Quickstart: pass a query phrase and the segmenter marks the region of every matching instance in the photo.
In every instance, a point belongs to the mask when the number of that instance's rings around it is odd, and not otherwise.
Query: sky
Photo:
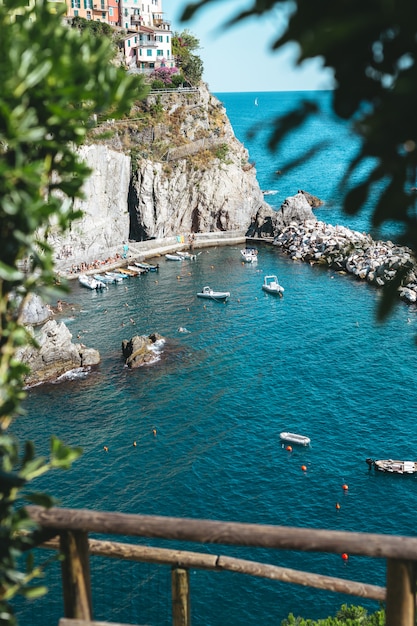
[[[224,30],[220,27],[232,16],[249,5],[243,1],[225,0],[214,2],[210,6],[200,10],[195,18],[183,24],[179,19],[183,9],[192,0],[163,0],[162,7],[166,18],[171,21],[172,30],[180,32],[187,28],[200,42],[200,49],[196,51],[204,63],[204,71],[203,78],[212,93],[235,92],[289,91],[300,90],[331,89],[333,75],[330,70],[324,68],[319,57],[296,68],[297,48],[296,44],[288,44],[281,52],[271,51],[271,43],[285,27],[285,18],[278,10],[267,18],[254,18],[242,25],[234,26]]]

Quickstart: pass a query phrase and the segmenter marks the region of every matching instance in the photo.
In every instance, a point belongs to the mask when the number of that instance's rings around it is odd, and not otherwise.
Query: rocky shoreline
[[[343,226],[334,226],[314,220],[308,220],[301,224],[294,222],[282,229],[275,237],[273,243],[294,260],[298,260],[312,264],[325,265],[339,272],[345,272],[380,288],[386,285],[401,273],[401,280],[398,289],[399,298],[410,304],[417,303],[417,266],[412,250],[406,247],[402,247],[390,241],[375,241],[369,234],[353,231]]]
[[[316,206],[314,197],[309,198],[303,191],[287,199],[279,211],[265,211],[265,206],[259,210],[247,232],[198,233],[193,243],[194,249],[222,245],[263,245],[273,245],[294,260],[320,265],[351,275],[380,289],[393,280],[398,281],[398,295],[407,304],[417,303],[417,266],[413,252],[390,241],[376,241],[369,234],[351,230],[344,226],[334,226],[316,220],[312,208]],[[89,368],[100,363],[100,356],[98,352],[81,344],[71,342],[72,336],[64,324],[58,324],[50,318],[61,309],[47,306],[35,298],[28,307],[26,324],[43,326],[35,335],[39,348],[31,346],[22,351],[19,358],[33,370],[26,380],[27,386],[55,380],[70,369],[79,368]],[[130,242],[129,259],[124,259],[119,255],[107,256],[100,264],[100,268],[86,269],[87,273],[108,270],[127,264],[135,259],[142,260],[155,258],[169,252],[187,249],[187,245],[175,238],[143,242]],[[59,278],[77,278],[78,274],[71,263],[60,262]],[[141,359],[132,362],[125,346],[121,347],[129,368],[143,364]],[[149,343],[149,338],[136,337],[136,341]],[[136,346],[133,353],[138,355],[140,351]]]

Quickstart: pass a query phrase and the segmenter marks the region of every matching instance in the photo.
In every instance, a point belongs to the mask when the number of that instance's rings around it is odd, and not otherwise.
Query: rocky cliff
[[[195,233],[233,230],[246,231],[260,209],[268,215],[273,211],[265,202],[256,178],[256,171],[248,159],[248,152],[235,136],[222,104],[203,86],[197,90],[150,95],[137,109],[129,120],[101,125],[92,131],[89,145],[81,147],[80,154],[93,171],[84,188],[85,199],[76,203],[75,208],[81,208],[85,214],[64,237],[53,233],[48,237],[58,260],[67,260],[68,264],[108,257],[109,253],[120,251],[124,240],[138,241]]]

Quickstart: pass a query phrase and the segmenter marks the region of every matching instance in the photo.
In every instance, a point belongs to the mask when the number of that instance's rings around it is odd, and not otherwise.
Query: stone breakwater
[[[279,247],[294,260],[325,265],[337,271],[344,271],[381,288],[395,278],[399,278],[401,271],[401,279],[398,289],[399,297],[407,303],[417,303],[417,264],[410,248],[398,246],[390,241],[375,241],[369,234],[353,231],[343,226],[333,226],[319,221],[307,221],[302,224],[293,222],[284,228],[275,236],[273,244]]]

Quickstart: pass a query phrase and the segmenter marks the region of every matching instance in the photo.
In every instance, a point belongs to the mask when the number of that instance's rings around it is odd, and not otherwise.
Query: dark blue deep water
[[[111,287],[103,293],[93,293],[74,283],[68,299],[75,308],[64,318],[74,336],[101,352],[100,368],[83,378],[31,389],[25,404],[27,415],[14,424],[19,436],[34,439],[39,453],[47,453],[50,433],[85,450],[82,457],[69,472],[53,472],[34,485],[53,493],[63,506],[136,513],[408,535],[416,535],[417,481],[412,477],[375,475],[367,470],[366,457],[415,459],[417,429],[415,412],[417,310],[400,303],[384,326],[375,324],[378,291],[365,284],[328,270],[291,261],[272,246],[260,246],[258,266],[241,264],[238,246],[204,249],[196,262],[172,263],[160,259],[161,270]],[[348,219],[339,211],[337,186],[348,156],[358,149],[346,127],[325,116],[297,133],[281,153],[269,154],[260,138],[247,140],[245,133],[255,120],[281,113],[304,94],[290,93],[244,94],[220,94],[238,138],[245,142],[256,165],[260,187],[278,192],[265,198],[278,207],[285,198],[303,188],[329,202],[315,213],[320,220],[368,231],[368,215]],[[334,613],[343,602],[361,603],[359,599],[232,574],[191,572],[193,626],[280,624],[289,613],[318,618]],[[169,568],[92,559],[95,618],[158,626],[170,624],[170,591]],[[269,552],[205,545],[204,552],[225,553],[299,569],[384,585],[385,563],[352,556],[347,563],[338,555]],[[155,330],[167,339],[163,357],[153,366],[131,371],[122,367],[121,342],[135,334],[149,334]],[[47,580],[52,589],[46,598],[20,610],[21,625],[57,624],[62,613],[59,567],[52,566]],[[315,138],[326,136],[336,142],[328,150],[293,172],[277,179],[272,176],[289,153],[305,149]],[[312,447],[288,452],[280,445],[279,434],[283,429],[311,436]],[[196,298],[196,294],[204,285],[230,290],[231,296],[226,305]],[[286,292],[280,300],[261,291],[264,274],[277,274]],[[314,94],[328,111],[329,93]],[[377,603],[367,602],[368,609],[378,609]]]

